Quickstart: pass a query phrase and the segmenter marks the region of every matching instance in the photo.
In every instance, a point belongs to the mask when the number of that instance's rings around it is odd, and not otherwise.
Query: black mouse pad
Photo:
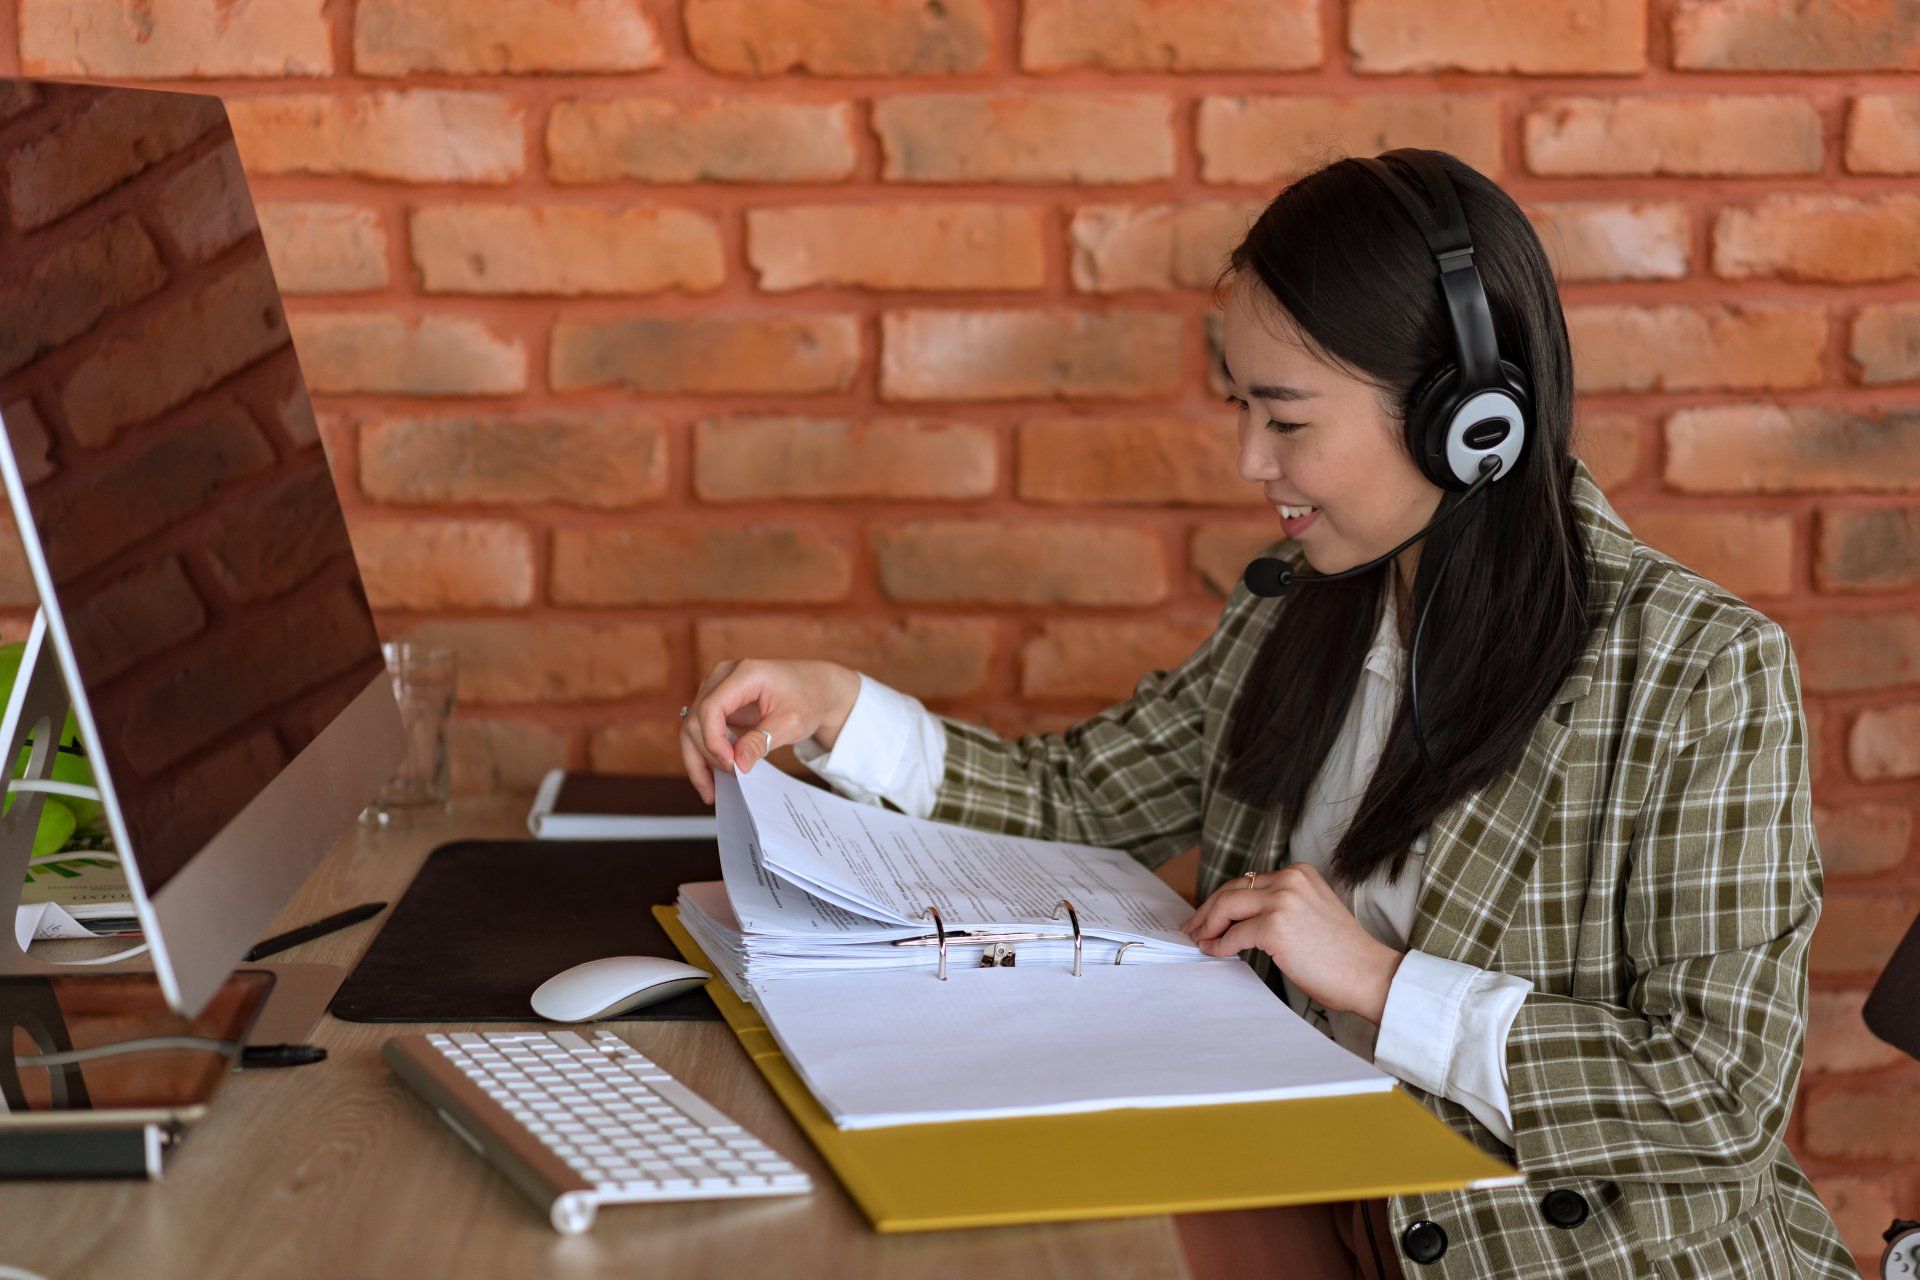
[[[456,841],[434,849],[329,1007],[335,1018],[361,1022],[539,1021],[529,1005],[532,992],[545,980],[583,961],[624,954],[682,958],[651,914],[650,907],[675,901],[680,884],[720,879],[717,845],[712,839],[644,841]],[[719,1019],[718,1011],[704,991],[696,990],[612,1019]]]

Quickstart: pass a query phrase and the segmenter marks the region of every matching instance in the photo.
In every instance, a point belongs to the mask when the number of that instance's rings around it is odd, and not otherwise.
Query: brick
[[[1677,68],[1722,71],[1856,71],[1920,69],[1920,25],[1905,5],[1849,0],[1679,0],[1671,19],[1673,65]]]
[[[375,609],[425,609],[471,607],[523,607],[533,602],[534,554],[533,538],[523,526],[506,521],[478,519],[401,519],[374,517],[358,519],[351,526],[351,539],[370,602]]]
[[[1176,164],[1172,98],[1164,94],[1022,93],[937,93],[881,98],[872,107],[872,126],[881,148],[883,180],[899,182],[1134,183],[1173,178]]]
[[[273,367],[274,388],[271,404],[256,404],[256,409],[264,424],[279,431],[287,444],[296,451],[320,442],[319,427],[295,360],[276,361]]]
[[[1870,385],[1920,380],[1920,303],[1896,303],[1863,305],[1852,320],[1848,354],[1858,381]]]
[[[970,521],[923,521],[874,530],[871,535],[882,593],[890,600],[1049,605],[1140,605],[1156,603],[1167,597],[1168,583],[1161,540],[1151,527],[1080,522],[1009,522],[978,519]],[[1124,564],[1125,573],[1089,573],[1090,565]]]
[[[798,524],[768,524],[657,528],[560,528],[554,534],[552,593],[556,603],[582,605],[668,604],[702,600],[765,603],[821,603],[845,599],[852,582],[852,559],[841,542]]]
[[[503,183],[519,178],[525,170],[524,105],[505,95],[469,91],[414,89],[355,93],[266,95],[233,99],[227,110],[245,167],[250,173],[343,175],[412,182]]]
[[[8,120],[33,108],[41,103],[42,95],[36,86],[24,80],[11,79],[0,84],[0,121]]]
[[[1643,430],[1639,421],[1630,414],[1584,413],[1577,418],[1572,451],[1585,462],[1596,483],[1604,490],[1611,491],[1629,484],[1638,471],[1644,451],[1642,444]]]
[[[992,203],[896,204],[846,206],[824,205],[754,209],[746,212],[747,254],[761,291],[778,292],[820,287],[848,287],[887,290],[1032,290],[1045,284],[1044,247],[1047,230],[1041,207]]]
[[[1920,1162],[1920,1127],[1912,1124],[1912,1117],[1920,1112],[1920,1085],[1909,1080],[1846,1088],[1824,1088],[1813,1092],[1804,1105],[1804,1141],[1809,1151],[1823,1158],[1875,1161]]]
[[[567,766],[568,762],[568,737],[564,732],[544,725],[457,714],[449,721],[448,734],[452,791],[465,795],[531,793],[550,770]]]
[[[1643,175],[1752,176],[1819,172],[1822,162],[1822,123],[1812,103],[1797,96],[1674,95],[1657,97],[1563,98],[1542,100],[1523,119],[1524,148],[1530,172],[1543,175]]]
[[[545,139],[550,177],[558,184],[602,183],[628,179],[658,183],[743,182],[832,182],[852,177],[858,164],[854,106],[847,102],[800,103],[731,98],[687,102],[671,98],[562,101],[551,108]]]
[[[26,639],[32,611],[39,607],[38,592],[10,509],[0,512],[0,604],[26,612],[27,623],[22,623],[18,617],[9,619],[0,630],[6,644]]]
[[[1920,910],[1920,899],[1887,892],[1827,891],[1810,951],[1810,970],[1818,979],[1852,974],[1868,980],[1875,979]]]
[[[1833,992],[1817,991],[1810,994],[1804,1065],[1806,1071],[1845,1072],[1872,1070],[1898,1063],[1905,1057],[1900,1050],[1882,1041],[1865,1027],[1861,1012],[1866,994],[1863,990]]]
[[[151,205],[181,255],[194,263],[210,260],[257,230],[256,215],[235,148],[222,145],[208,151],[165,180]]]
[[[377,210],[348,204],[325,202],[263,202],[259,207],[260,226],[278,285],[283,294],[368,292],[385,288],[389,281],[387,237]]]
[[[231,521],[208,539],[204,559],[228,599],[245,603],[282,596],[322,574],[329,563],[347,561],[353,552],[339,509],[330,472],[314,458],[269,485],[252,490],[233,514]]]
[[[1819,517],[1815,574],[1820,590],[1852,592],[1898,591],[1920,586],[1920,506],[1860,510],[1824,509]]]
[[[222,103],[210,96],[180,95],[160,102],[148,95],[102,92],[91,102],[42,135],[20,145],[5,161],[6,198],[16,230],[35,230],[107,192],[184,148],[223,122]]]
[[[1881,1235],[1891,1221],[1898,1216],[1890,1180],[1886,1178],[1825,1174],[1812,1176],[1817,1196],[1830,1213],[1863,1273],[1870,1274],[1886,1247]]]
[[[24,484],[31,486],[53,474],[55,469],[50,454],[51,442],[44,422],[33,400],[24,398],[0,407],[0,422]]]
[[[1792,516],[1782,514],[1683,510],[1638,512],[1631,522],[1631,528],[1642,541],[1665,553],[1689,569],[1739,597],[1785,595],[1793,589],[1794,536]]]
[[[111,558],[202,510],[219,488],[272,467],[276,456],[256,424],[240,405],[229,402],[206,407],[193,424],[194,430],[168,432],[92,471],[84,488],[69,486],[36,503],[36,515],[48,566],[56,582],[64,582],[107,563]]]
[[[458,698],[463,703],[486,704],[576,703],[611,700],[665,691],[672,660],[664,628],[659,624],[551,618],[505,618],[431,622],[407,630],[406,640],[454,649],[458,656]]]
[[[620,509],[655,501],[664,496],[667,479],[666,444],[659,420],[615,411],[598,414],[525,413],[499,416],[383,417],[362,423],[359,435],[359,480],[368,498],[387,503],[557,503],[585,508]]]
[[[695,493],[706,502],[733,502],[783,498],[899,501],[976,499],[989,496],[997,486],[999,449],[995,432],[980,425],[905,418],[863,420],[739,417],[703,420],[693,426],[693,484]]]
[[[333,311],[303,313],[292,318],[293,335],[309,389],[323,393],[383,392],[414,395],[515,394],[527,388],[527,354],[520,338],[504,335],[481,321],[437,315],[411,317],[381,312]]]
[[[1500,115],[1497,99],[1484,95],[1419,93],[1332,97],[1296,95],[1209,96],[1201,100],[1196,121],[1201,178],[1206,182],[1245,184],[1284,181],[1341,156],[1374,154],[1393,147],[1421,147],[1448,151],[1483,173],[1496,174],[1501,170]]]
[[[1878,874],[1900,868],[1912,843],[1913,814],[1905,805],[1870,803],[1814,806],[1814,819],[1824,869],[1828,878]]]
[[[1819,308],[1757,303],[1744,305],[1580,306],[1568,308],[1566,314],[1575,359],[1576,383],[1580,392],[1734,389],[1784,389],[1815,386],[1823,380],[1822,357],[1827,341],[1827,314]]]
[[[1492,73],[1551,74],[1632,74],[1647,67],[1645,0],[1564,0],[1555,4],[1517,5],[1491,0],[1352,0],[1347,16],[1348,40],[1356,71],[1367,74],[1446,70]]]
[[[1747,206],[1730,206],[1720,211],[1714,226],[1713,268],[1722,278],[1765,278],[1824,283],[1860,283],[1910,279],[1920,274],[1920,196],[1897,195],[1866,198],[1799,194],[1769,196]]]
[[[183,644],[205,627],[208,614],[177,556],[149,562],[91,594],[67,614],[67,628],[80,666],[102,685],[144,659]]]
[[[996,647],[997,624],[991,620],[947,616],[886,621],[743,616],[701,620],[695,626],[695,673],[702,678],[721,661],[749,658],[810,659],[837,662],[922,699],[935,699],[973,696],[986,691]]]
[[[986,70],[995,36],[995,23],[984,0],[944,0],[938,5],[911,0],[870,0],[824,5],[807,0],[685,0],[684,21],[689,52],[704,68],[729,75],[771,77],[798,70],[824,76],[886,76],[935,75]]]
[[[700,314],[689,317],[652,317],[597,321],[556,321],[552,329],[548,376],[557,392],[615,385],[655,393],[769,394],[844,391],[852,387],[861,358],[860,319],[852,314],[815,312],[802,314]]]
[[[1109,71],[1177,72],[1238,71],[1297,71],[1319,66],[1323,60],[1320,6],[1311,0],[1251,3],[1247,0],[1187,0],[1176,7],[1153,0],[1030,0],[1021,8],[1020,69],[1029,72],[1056,72],[1088,67]]]
[[[1689,272],[1689,225],[1686,205],[1674,202],[1615,202],[1585,201],[1540,204],[1526,210],[1548,253],[1558,279],[1566,281],[1681,279]]]
[[[1247,565],[1269,547],[1285,537],[1277,518],[1259,520],[1210,522],[1196,528],[1189,543],[1189,564],[1214,596],[1224,599],[1242,578]]]
[[[1681,409],[1666,420],[1666,480],[1671,487],[1688,492],[1831,492],[1920,490],[1920,411],[1859,412],[1813,406],[1750,404]]]
[[[1212,286],[1231,249],[1243,238],[1264,206],[1259,202],[1209,201],[1187,204],[1085,206],[1075,211],[1068,231],[1073,286],[1084,293],[1111,294],[1134,289],[1163,290]]]
[[[651,17],[631,0],[359,0],[353,15],[353,66],[361,75],[396,76],[417,72],[484,73],[623,72],[653,70],[665,64],[665,54]]]
[[[319,593],[302,593],[280,608],[209,630],[192,649],[192,661],[148,664],[116,687],[116,745],[140,776],[149,776],[188,756],[235,738],[235,731],[264,707],[283,707],[361,662],[376,640],[365,605],[348,583],[339,583]]]
[[[1857,173],[1920,173],[1920,93],[1863,94],[1853,100],[1847,115],[1844,154],[1845,169]]]
[[[178,290],[136,328],[112,336],[72,369],[61,391],[69,432],[82,444],[93,449],[110,443],[125,428],[146,422],[287,343],[289,330],[263,253],[258,253],[194,290]]]
[[[594,729],[589,740],[589,756],[592,768],[599,771],[649,775],[684,775],[685,769],[678,747],[679,721],[672,710],[662,710],[642,720],[624,717],[617,723]],[[777,763],[781,755],[792,753],[783,751],[770,758]]]
[[[1920,777],[1920,702],[1867,708],[1854,720],[1847,743],[1849,766],[1854,776],[1863,781],[1879,781]]]
[[[57,348],[91,330],[104,315],[156,292],[167,277],[154,245],[132,215],[123,215],[78,238],[55,245],[26,264],[25,273],[0,287],[0,313],[7,315],[7,323],[0,327],[0,376],[17,370],[45,352]]]
[[[1158,505],[1265,505],[1258,487],[1241,478],[1237,468],[1237,436],[1232,423],[1224,420],[1103,418],[1036,418],[1019,424],[1017,494],[1028,501],[1078,503],[1086,502]]]
[[[24,75],[102,79],[217,77],[281,77],[329,75],[335,70],[323,0],[253,0],[237,5],[210,5],[201,0],[21,0],[18,11],[20,68]]]
[[[1794,621],[1788,625],[1799,661],[1804,689],[1817,693],[1854,691],[1920,682],[1920,615],[1913,612],[1881,614],[1841,613],[1827,610]]]
[[[718,226],[711,217],[691,210],[668,207],[597,208],[577,205],[515,205],[452,205],[413,209],[409,218],[411,251],[425,293],[588,295],[646,293],[675,289],[690,293],[709,293],[721,286],[725,274]]]
[[[1100,398],[1141,399],[1174,394],[1182,380],[1182,318],[1162,312],[1061,310],[953,310],[894,310],[881,316],[881,396],[891,400],[1073,399]]]
[[[1160,621],[1133,622],[1104,620],[1048,622],[1021,649],[1021,694],[1027,697],[1098,698],[1116,701],[1128,697],[1145,672],[1174,667],[1185,661],[1212,633],[1213,621],[1186,622]]]

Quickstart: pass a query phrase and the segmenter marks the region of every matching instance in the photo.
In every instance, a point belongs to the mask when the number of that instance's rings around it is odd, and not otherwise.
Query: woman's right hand
[[[706,803],[714,803],[713,772],[738,766],[742,774],[773,748],[813,737],[829,750],[846,720],[859,693],[859,673],[828,661],[746,659],[716,663],[690,702],[679,735],[680,751],[690,779]],[[727,727],[743,730],[737,742],[728,741]]]

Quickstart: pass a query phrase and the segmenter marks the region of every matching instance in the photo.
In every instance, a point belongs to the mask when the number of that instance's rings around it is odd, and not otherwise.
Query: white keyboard
[[[457,1134],[546,1210],[555,1229],[570,1236],[587,1230],[600,1204],[800,1194],[811,1190],[810,1177],[608,1030],[587,1037],[577,1032],[536,1030],[399,1036],[386,1042],[381,1055]]]

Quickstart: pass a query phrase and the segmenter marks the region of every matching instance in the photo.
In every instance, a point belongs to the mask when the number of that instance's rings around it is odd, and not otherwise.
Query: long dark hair
[[[1452,180],[1468,222],[1502,357],[1530,374],[1535,408],[1525,452],[1514,470],[1488,487],[1479,512],[1462,512],[1424,540],[1412,589],[1415,605],[1427,600],[1440,559],[1458,544],[1428,615],[1419,654],[1422,721],[1436,768],[1421,764],[1403,684],[1378,766],[1329,863],[1329,879],[1350,887],[1386,867],[1389,881],[1400,877],[1414,839],[1451,804],[1498,778],[1523,752],[1531,731],[1583,645],[1588,626],[1586,549],[1571,501],[1572,357],[1553,275],[1538,238],[1520,208],[1495,183],[1450,154],[1429,152]],[[1386,190],[1355,161],[1343,158],[1299,178],[1273,199],[1231,254],[1214,287],[1217,301],[1228,286],[1259,284],[1318,356],[1372,382],[1404,421],[1411,391],[1426,372],[1455,355],[1429,247]],[[1391,561],[1366,574],[1295,590],[1282,626],[1272,627],[1246,677],[1227,731],[1221,790],[1246,803],[1296,819],[1341,727],[1396,569]],[[1425,188],[1399,160],[1388,160],[1417,192]]]

